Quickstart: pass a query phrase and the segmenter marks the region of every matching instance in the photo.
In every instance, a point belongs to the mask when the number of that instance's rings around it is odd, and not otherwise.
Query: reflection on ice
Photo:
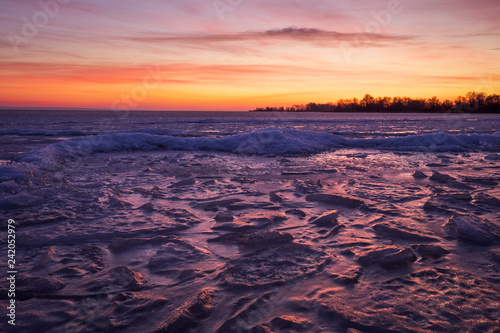
[[[323,331],[360,332],[495,332],[500,326],[500,187],[500,161],[498,157],[500,135],[488,133],[455,136],[445,133],[400,137],[393,137],[401,131],[394,129],[390,138],[357,139],[320,132],[272,128],[219,137],[173,136],[163,133],[116,133],[99,136],[99,141],[86,141],[90,136],[53,143],[18,158],[16,162],[0,167],[0,211],[17,215],[16,243],[22,263],[19,274],[20,331],[83,332],[110,331],[133,332],[318,332]],[[80,150],[74,148],[85,142]]]

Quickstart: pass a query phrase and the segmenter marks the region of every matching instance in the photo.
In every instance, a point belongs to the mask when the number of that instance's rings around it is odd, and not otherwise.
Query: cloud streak
[[[416,36],[405,36],[385,34],[357,33],[343,33],[335,31],[330,31],[312,28],[286,27],[288,28],[275,29],[263,31],[219,34],[208,34],[204,33],[192,34],[175,34],[153,33],[144,33],[137,36],[123,37],[123,39],[130,41],[144,43],[155,43],[203,44],[222,43],[255,42],[286,41],[292,41],[306,43],[311,43],[317,45],[331,45],[336,46],[339,42],[359,43],[363,46],[382,46],[395,43],[409,42],[415,40]]]

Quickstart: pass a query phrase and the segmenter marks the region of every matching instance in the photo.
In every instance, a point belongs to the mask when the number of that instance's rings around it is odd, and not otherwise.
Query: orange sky
[[[28,1],[0,0],[0,27],[3,37],[0,41],[0,107],[48,107],[118,109],[193,110],[246,110],[261,106],[289,105],[311,102],[335,102],[340,98],[362,97],[366,92],[376,96],[397,96],[454,98],[469,91],[499,93],[500,68],[499,63],[500,7],[496,0],[463,1],[455,0],[315,1],[255,0],[249,1],[153,0],[145,3],[137,1],[57,0]]]

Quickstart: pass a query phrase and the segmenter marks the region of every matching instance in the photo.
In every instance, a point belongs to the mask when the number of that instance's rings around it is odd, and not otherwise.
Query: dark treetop
[[[428,99],[423,98],[413,99],[409,97],[381,97],[375,98],[367,93],[361,101],[356,98],[350,99],[341,99],[334,103],[318,104],[320,103],[309,103],[305,105],[294,105],[290,107],[260,107],[251,111],[310,112],[375,112],[406,113],[447,113],[451,112],[456,113],[500,113],[500,95],[488,95],[484,93],[468,92],[465,97],[461,96],[457,97],[454,101],[448,100],[441,101],[436,96]]]

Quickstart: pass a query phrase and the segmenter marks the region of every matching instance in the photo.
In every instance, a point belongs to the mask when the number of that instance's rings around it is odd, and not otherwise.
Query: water
[[[474,114],[393,114],[345,113],[302,113],[252,112],[121,112],[99,111],[42,111],[0,110],[2,133],[19,130],[26,130],[26,134],[35,134],[47,131],[46,135],[50,135],[49,131],[79,131],[83,134],[92,134],[96,132],[125,131],[152,129],[166,129],[186,131],[193,135],[218,135],[231,134],[271,127],[281,127],[326,132],[344,136],[365,137],[403,136],[407,135],[443,132],[451,134],[458,133],[491,134],[500,129],[500,115]]]

